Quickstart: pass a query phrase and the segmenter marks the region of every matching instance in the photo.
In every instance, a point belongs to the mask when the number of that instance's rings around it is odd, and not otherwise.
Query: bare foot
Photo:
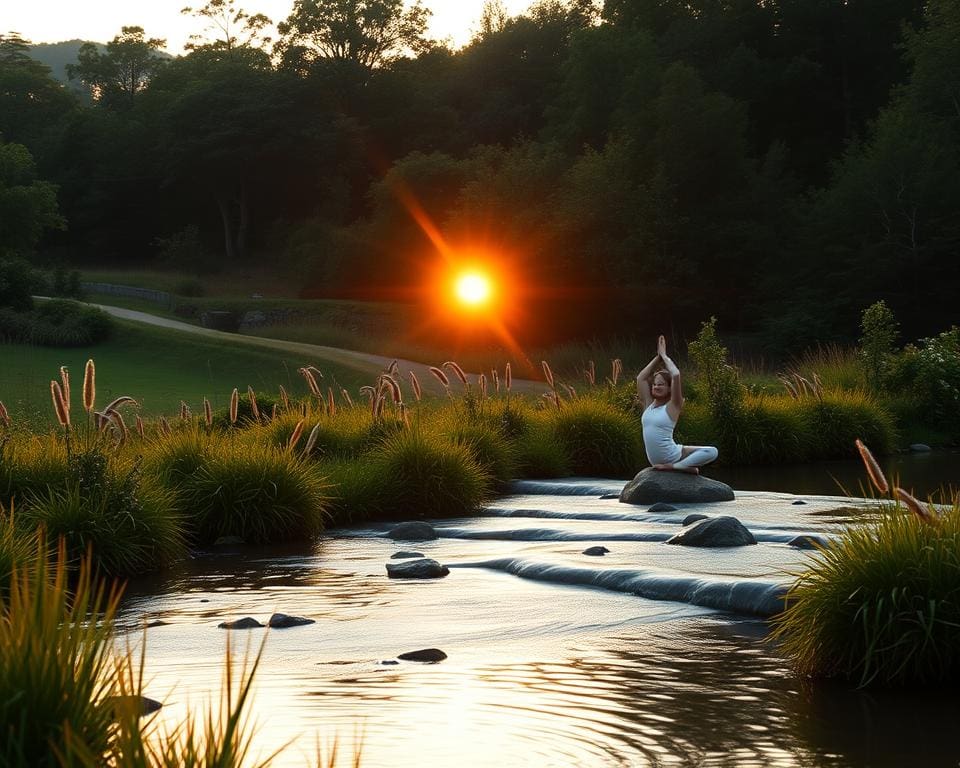
[[[682,467],[678,467],[675,465],[671,467],[674,471],[678,471],[687,473],[692,474],[699,475],[700,472],[698,467],[692,467],[688,468]]]
[[[670,471],[674,468],[672,464],[654,464],[653,467],[654,470],[665,471]]]

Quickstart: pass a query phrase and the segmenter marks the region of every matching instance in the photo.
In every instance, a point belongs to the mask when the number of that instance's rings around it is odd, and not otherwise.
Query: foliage
[[[885,387],[895,355],[895,344],[898,334],[898,325],[892,312],[882,299],[864,310],[861,321],[860,358],[868,385],[875,391],[882,391]]]
[[[65,223],[58,210],[56,185],[38,178],[34,159],[26,145],[5,142],[0,134],[0,259],[31,256],[44,231],[50,229],[64,229]],[[0,306],[4,306],[3,295],[5,290],[0,281]]]
[[[105,52],[101,52],[96,43],[86,43],[79,49],[77,65],[68,65],[67,72],[70,78],[80,80],[91,89],[98,104],[111,109],[130,109],[137,95],[145,89],[153,76],[166,62],[158,53],[165,44],[166,40],[144,37],[144,28],[137,26],[123,26],[120,33],[107,43]]]
[[[896,362],[890,377],[891,387],[909,395],[923,423],[937,428],[949,434],[956,440],[960,434],[960,328],[954,327],[936,336],[920,340],[919,346],[908,345]]]
[[[555,421],[544,414],[540,414],[535,418],[527,417],[525,428],[514,437],[518,473],[520,477],[541,479],[568,476],[572,473],[571,459],[566,448],[557,438]]]
[[[52,347],[85,347],[101,343],[109,338],[113,328],[113,320],[108,314],[98,308],[63,299],[55,299],[41,302],[31,311],[15,312],[9,309],[0,309],[0,336],[8,341]]]
[[[216,271],[216,264],[203,246],[201,241],[199,228],[195,225],[190,225],[166,238],[156,238],[153,243],[159,250],[159,261],[169,268],[186,270],[198,275],[209,274]],[[184,281],[183,285],[189,288],[188,292],[176,291],[178,295],[189,296],[201,296],[203,291],[197,293],[192,283]]]
[[[566,402],[553,415],[553,434],[569,458],[571,470],[576,474],[584,476],[625,478],[633,475],[643,460],[642,434],[636,420],[607,402],[597,398],[580,397]]]
[[[24,531],[21,527],[17,526],[14,511],[14,505],[12,502],[7,510],[7,505],[0,504],[0,601],[8,595],[11,580],[16,572],[21,572],[27,565],[31,556],[35,554],[37,547],[36,534]]]
[[[865,685],[948,684],[960,675],[960,505],[958,501],[934,523],[926,522],[896,506],[888,505],[878,518],[852,527],[814,554],[810,568],[800,576],[787,595],[787,608],[774,622],[783,648],[801,674],[823,677],[844,677]]]
[[[41,278],[24,259],[0,258],[0,311],[9,309],[15,312],[23,312],[33,308],[33,301],[32,296],[42,284]]]
[[[178,495],[183,507],[191,512],[188,523],[188,536],[201,545],[213,544],[220,536],[237,536],[251,544],[305,540],[322,530],[326,512],[324,483],[312,467],[295,454],[268,446],[244,444],[227,438],[220,438],[211,443],[198,468],[180,481]]]

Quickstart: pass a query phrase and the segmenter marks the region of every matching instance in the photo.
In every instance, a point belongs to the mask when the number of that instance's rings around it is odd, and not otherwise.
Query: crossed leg
[[[683,446],[680,460],[672,464],[655,464],[654,469],[681,471],[693,474],[699,474],[699,467],[706,465],[716,460],[718,456],[718,448],[711,446]]]

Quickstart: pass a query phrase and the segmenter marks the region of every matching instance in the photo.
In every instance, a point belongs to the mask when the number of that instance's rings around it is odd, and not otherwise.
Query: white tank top
[[[682,447],[674,441],[673,435],[676,424],[670,417],[665,403],[662,407],[652,403],[642,413],[643,438],[647,456],[650,464],[671,464],[679,461],[682,455]]]

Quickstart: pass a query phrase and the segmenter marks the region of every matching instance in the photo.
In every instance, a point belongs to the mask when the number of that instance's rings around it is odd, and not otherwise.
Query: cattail
[[[11,420],[9,414],[5,405],[0,400],[0,424],[2,424],[4,428],[9,428],[11,424]]]
[[[230,423],[235,424],[238,416],[239,396],[238,389],[234,388],[232,391],[229,403],[229,415]]]
[[[133,398],[129,396],[119,396],[110,402],[103,410],[104,413],[111,410],[116,410],[121,406],[129,403],[134,405],[138,405],[137,401]]]
[[[188,406],[182,399],[180,403],[179,419],[182,421],[187,421],[190,416],[190,410]]]
[[[255,421],[260,422],[260,414],[254,390],[250,385],[248,385],[247,392],[252,414]]]
[[[63,398],[66,410],[69,418],[71,402],[70,378],[68,369],[64,366],[61,366],[59,370],[61,381]]]
[[[322,396],[319,387],[312,371],[308,367],[303,367],[298,370],[304,377],[312,394],[318,398]]]
[[[205,396],[203,400],[204,420],[207,428],[211,428],[213,424],[213,419],[211,403],[209,401]]]
[[[402,393],[398,382],[391,375],[381,375],[381,381],[384,386],[384,389],[389,389],[392,401],[395,404],[402,402]]]
[[[143,438],[145,437],[145,430],[144,423],[142,419],[138,413],[135,418],[137,431],[140,437]]]
[[[932,524],[939,522],[938,516],[928,507],[924,506],[919,500],[903,489],[899,487],[894,487],[894,496],[900,501],[912,512],[920,518],[923,522]]]
[[[460,366],[455,361],[448,361],[443,363],[443,367],[452,371],[465,387],[469,386],[466,374]]]
[[[491,369],[491,373],[495,388],[495,392],[499,395],[500,387],[500,381],[498,372],[496,368]]]
[[[288,441],[287,448],[288,451],[292,451],[301,437],[303,431],[304,421],[302,418],[296,425]]]
[[[512,380],[511,364],[508,362],[505,366],[505,387],[507,392],[511,392]]]
[[[283,385],[280,385],[279,388],[280,399],[283,406],[284,410],[288,410],[290,407],[290,401],[287,393]]]
[[[886,479],[879,465],[870,450],[864,444],[859,438],[854,442],[859,452],[871,481],[880,493],[887,493],[889,487]]]
[[[328,387],[327,400],[327,409],[330,416],[336,416],[336,407],[335,403],[334,394],[332,387]]]
[[[399,367],[398,360],[394,359],[390,365],[387,370],[388,375],[393,376],[399,376]]]
[[[85,365],[82,391],[83,405],[85,411],[89,414],[94,410],[96,393],[95,384],[95,365],[93,359],[88,359]]]
[[[359,388],[360,394],[368,396],[368,401],[372,402],[376,395],[376,391],[373,387],[368,385],[364,385]]]
[[[51,380],[50,385],[51,396],[54,410],[58,423],[65,428],[70,426],[70,421],[69,412],[64,402],[64,398],[61,386],[58,382]]]
[[[349,393],[345,388],[341,388],[341,395],[342,397],[349,407],[353,407],[353,402],[351,397]]]
[[[444,371],[439,368],[432,366],[430,366],[428,370],[445,388],[449,388],[449,380]]]
[[[799,399],[799,394],[796,389],[793,385],[791,381],[785,376],[782,375],[778,377],[792,399]]]
[[[118,431],[121,439],[121,443],[125,442],[128,435],[128,430],[124,420],[119,412],[114,410],[105,411],[105,415]]]
[[[165,416],[161,415],[159,418],[158,423],[159,429],[162,434],[166,436],[170,435],[172,431],[168,421]]]
[[[320,427],[319,421],[312,429],[308,437],[303,453],[304,456],[310,456],[314,448],[318,438]]]
[[[422,394],[422,390],[418,379],[414,371],[410,369],[409,376],[413,393],[417,402],[421,401]]]
[[[550,388],[553,389],[555,388],[554,377],[551,369],[547,361],[543,360],[541,364],[545,377],[547,383]]]
[[[486,377],[484,373],[480,373],[478,377],[478,386],[480,391],[480,395],[481,399],[485,398],[487,393],[487,381]]]
[[[619,379],[619,377],[622,372],[622,362],[620,358],[615,358],[612,362],[612,373],[611,380],[613,386],[616,386]]]
[[[590,360],[587,367],[584,372],[585,378],[587,382],[591,387],[595,386],[596,380],[595,364],[593,360]]]

